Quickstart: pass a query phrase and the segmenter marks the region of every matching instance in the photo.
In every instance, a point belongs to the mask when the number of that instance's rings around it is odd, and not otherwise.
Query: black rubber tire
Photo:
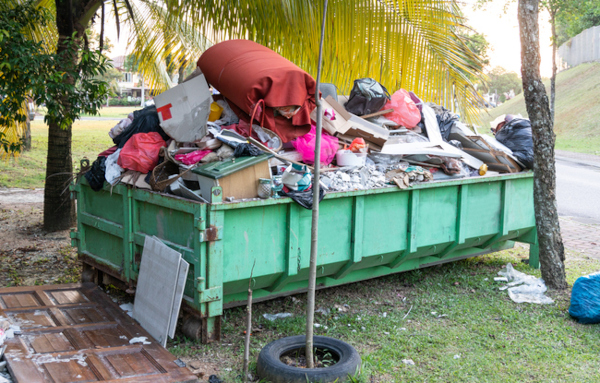
[[[347,382],[349,376],[354,376],[360,371],[361,359],[357,351],[350,345],[338,339],[314,335],[313,346],[319,349],[327,349],[339,357],[339,361],[330,367],[309,369],[289,366],[280,361],[280,356],[288,352],[305,347],[305,335],[284,338],[271,342],[262,349],[259,355],[257,365],[257,372],[259,377],[273,383],[297,383],[318,382],[322,383],[335,382]]]
[[[181,330],[185,336],[195,341],[201,340],[202,330],[202,323],[201,319],[191,315],[184,318],[183,323]]]

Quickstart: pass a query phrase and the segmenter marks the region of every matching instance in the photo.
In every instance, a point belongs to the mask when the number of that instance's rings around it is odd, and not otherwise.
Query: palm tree
[[[203,50],[212,43],[228,39],[241,38],[253,40],[272,49],[314,75],[317,69],[320,18],[323,0],[250,0],[37,0],[39,6],[49,8],[56,16],[56,24],[37,37],[53,41],[57,51],[64,49],[64,36],[75,36],[83,39],[85,29],[96,23],[104,24],[110,12],[117,24],[128,23],[132,34],[131,40],[132,51],[140,65],[140,71],[153,89],[164,90],[171,85],[165,62],[183,64],[195,61]],[[461,115],[468,119],[476,118],[477,95],[468,76],[478,76],[482,69],[481,62],[457,33],[463,21],[457,3],[453,0],[330,0],[324,49],[323,81],[336,84],[342,93],[347,93],[356,78],[373,77],[392,90],[403,88],[412,90],[424,100],[438,103],[452,109],[458,103]],[[63,192],[72,170],[71,149],[71,127],[62,130],[57,124],[50,124],[45,195],[44,227],[49,230],[65,229],[73,224],[74,205]]]

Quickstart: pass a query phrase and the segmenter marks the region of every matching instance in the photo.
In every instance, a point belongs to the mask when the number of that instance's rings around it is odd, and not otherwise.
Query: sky
[[[465,15],[468,19],[467,24],[476,31],[484,34],[492,49],[487,52],[490,61],[489,70],[499,65],[508,71],[515,72],[520,76],[521,72],[520,41],[516,1],[512,1],[507,5],[506,14],[503,9],[509,0],[493,0],[481,10],[473,10],[474,0],[464,0],[462,8]],[[550,77],[552,69],[551,31],[547,12],[540,11],[540,42],[541,62],[540,69],[542,77]]]
[[[468,20],[467,24],[476,31],[484,34],[491,47],[488,53],[490,64],[487,71],[497,66],[502,67],[508,71],[516,72],[520,77],[521,70],[520,55],[520,42],[517,11],[517,0],[492,0],[482,9],[474,10],[473,5],[477,0],[459,0],[462,5],[463,11]],[[543,77],[551,77],[551,59],[552,55],[550,43],[551,32],[547,12],[540,11],[540,44],[542,61],[540,68]],[[111,57],[124,55],[127,49],[128,29],[122,24],[120,39],[117,38],[114,22],[108,21],[105,30],[106,35],[114,46],[110,54]],[[506,14],[504,9],[506,5]]]

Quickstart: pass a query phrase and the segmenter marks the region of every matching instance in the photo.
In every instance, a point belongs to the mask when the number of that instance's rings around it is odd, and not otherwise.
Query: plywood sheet
[[[133,316],[159,343],[165,346],[170,327],[171,315],[177,285],[181,254],[165,245],[160,240],[146,235],[142,256],[134,303]]]

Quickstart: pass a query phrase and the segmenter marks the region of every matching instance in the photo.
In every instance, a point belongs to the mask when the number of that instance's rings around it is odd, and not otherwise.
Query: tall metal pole
[[[305,355],[307,362],[307,368],[314,368],[313,347],[314,313],[315,307],[316,272],[318,249],[318,228],[319,206],[320,185],[319,181],[320,177],[320,161],[321,145],[322,123],[322,107],[320,95],[320,86],[322,63],[322,57],[326,18],[328,0],[325,0],[324,4],[320,43],[319,48],[318,68],[316,84],[315,98],[317,111],[316,128],[315,153],[313,187],[312,226],[311,227],[311,245],[307,308],[306,337]]]

